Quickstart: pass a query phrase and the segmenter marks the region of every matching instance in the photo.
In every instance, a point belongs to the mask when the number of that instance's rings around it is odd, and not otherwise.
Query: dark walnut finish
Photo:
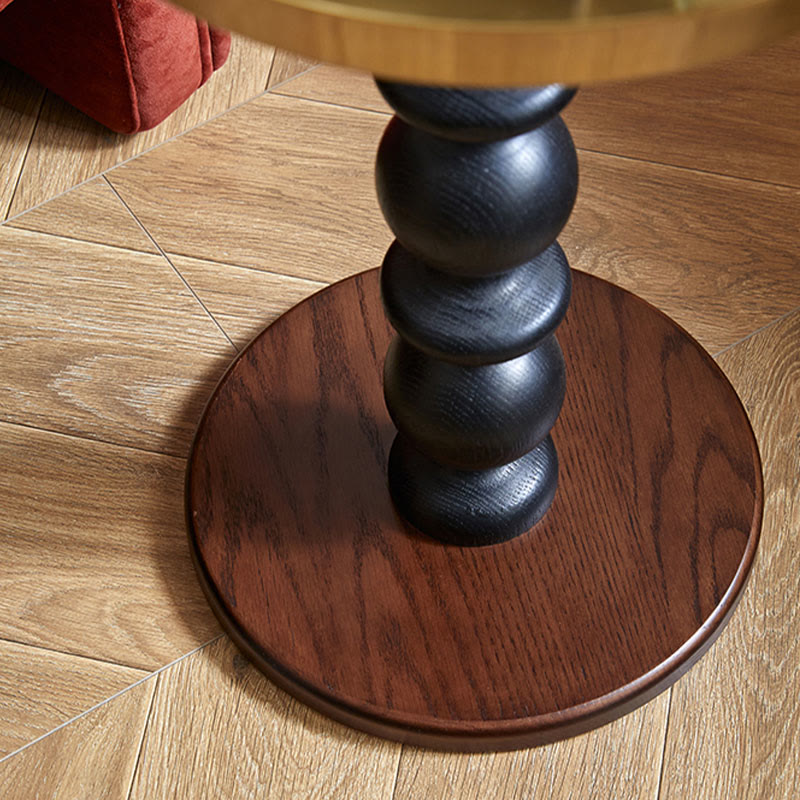
[[[756,442],[737,396],[714,362],[686,333],[647,303],[599,279],[574,272],[572,302],[559,331],[569,389],[551,435],[560,455],[559,489],[547,514],[532,530],[503,543],[477,548],[443,544],[418,533],[397,515],[386,487],[388,455],[395,433],[382,396],[383,358],[393,333],[381,307],[377,269],[336,284],[293,308],[259,336],[238,358],[213,394],[199,427],[187,472],[187,513],[192,549],[205,590],[220,621],[241,648],[278,684],[314,707],[362,730],[421,745],[460,750],[508,749],[545,743],[596,727],[637,707],[674,682],[699,658],[720,632],[742,594],[755,554],[762,508],[761,474]]]
[[[575,93],[561,86],[514,90],[461,90],[420,87],[378,81],[380,90],[397,113],[384,134],[377,157],[377,194],[387,222],[397,238],[387,254],[382,271],[382,291],[387,314],[398,333],[385,361],[385,400],[399,433],[389,459],[388,486],[398,511],[419,530],[435,538],[460,545],[488,545],[506,540],[529,530],[547,510],[556,492],[558,461],[549,432],[557,418],[565,393],[564,359],[553,333],[567,310],[571,285],[569,265],[555,240],[569,217],[577,193],[577,158],[570,135],[558,115]]]

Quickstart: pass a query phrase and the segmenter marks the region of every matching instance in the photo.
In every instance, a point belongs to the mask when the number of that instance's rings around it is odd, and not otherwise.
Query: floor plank
[[[393,113],[379,92],[371,75],[364,72],[325,64],[319,66],[296,77],[276,89],[276,93],[360,109],[369,110],[384,113]]]
[[[146,676],[146,672],[0,640],[0,758],[5,756],[108,698]]]
[[[166,252],[327,282],[379,265],[391,240],[376,203],[373,172],[374,153],[386,120],[384,116],[268,94],[108,174],[109,180]],[[216,154],[212,162],[205,157],[210,151]]]
[[[126,800],[141,740],[141,733],[147,717],[156,681],[152,679],[139,685],[8,759],[0,763],[0,795],[6,800],[64,800],[82,799]]]
[[[276,49],[271,71],[269,76],[268,85],[269,88],[275,87],[289,80],[294,77],[303,73],[315,66],[317,62],[311,59],[280,49]]]
[[[189,129],[264,91],[273,57],[273,48],[239,36],[234,37],[229,61],[164,122],[151,130],[130,136],[114,133],[89,118],[53,94],[48,93],[10,211],[14,215],[45,201],[123,161]]]
[[[800,547],[797,534],[800,529],[800,339],[800,311],[725,353],[719,360],[744,400],[760,444],[765,474],[765,508],[760,550],[748,589],[730,625],[703,661],[675,686],[665,760],[663,800],[746,797],[750,800],[774,800],[796,798],[800,775],[800,653],[800,615],[797,599],[800,595]]]
[[[337,798],[390,799],[401,745],[366,736],[329,721],[289,697],[259,674],[235,649],[229,639],[225,638],[170,667],[161,675],[130,800],[151,800],[196,797],[252,798],[325,800]]]
[[[214,637],[219,630],[197,583],[186,543],[183,510],[184,460],[0,423],[0,564],[0,638],[148,670],[158,668]]]
[[[755,53],[689,72],[637,81],[584,87],[566,111],[565,118],[579,147],[756,180],[800,187],[800,102],[800,34]]]
[[[9,211],[44,96],[44,89],[35,82],[8,64],[0,62],[0,220],[5,219]]]
[[[173,255],[173,263],[193,290],[197,294],[237,347],[241,348],[266,326],[297,303],[324,287],[323,283],[288,277],[256,270]]]
[[[183,456],[187,450],[206,399],[234,352],[230,344],[163,257],[4,227],[0,231],[0,257],[4,266],[0,279],[0,419]]]
[[[800,228],[800,190],[783,188],[603,155],[581,152],[581,186],[575,210],[560,239],[573,267],[599,275],[636,293],[673,317],[712,352],[716,352],[800,305],[800,282],[797,277],[797,233]]]
[[[46,203],[7,221],[7,226],[81,240],[152,253],[158,253],[158,249],[142,230],[133,217],[115,195],[106,181],[101,178],[95,178],[65,193]]]
[[[109,178],[167,252],[328,282],[380,263],[390,237],[376,204],[372,174],[374,150],[386,117],[291,98],[264,97],[207,126],[110,173]],[[720,350],[800,304],[800,283],[796,278],[796,231],[800,226],[800,191],[586,152],[581,154],[582,188],[576,210],[561,239],[573,266],[605,277],[638,293],[674,317],[712,351]],[[217,156],[213,165],[203,164],[202,153],[213,149]],[[176,188],[167,196],[158,190],[163,182]],[[269,125],[270,137],[258,134]]]
[[[668,694],[663,694],[646,706],[612,724],[582,736],[544,747],[507,753],[466,755],[437,753],[414,748],[405,748],[401,759],[395,800],[449,800],[454,797],[463,800],[526,800],[539,797],[560,800],[584,798],[613,798],[617,800],[649,800],[656,796],[668,709]]]

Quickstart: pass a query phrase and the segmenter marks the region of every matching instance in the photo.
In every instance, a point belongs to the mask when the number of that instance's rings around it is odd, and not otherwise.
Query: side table
[[[184,5],[213,21],[318,58],[369,69],[396,114],[383,136],[377,159],[377,191],[386,220],[397,237],[380,268],[343,280],[297,305],[259,335],[233,363],[206,406],[190,456],[186,494],[190,546],[209,603],[234,641],[274,682],[333,718],[375,734],[421,745],[460,750],[508,749],[539,744],[586,731],[632,710],[672,684],[712,645],[741,598],[756,552],[764,497],[758,448],[744,410],[726,378],[692,337],[655,308],[608,282],[571,270],[556,238],[570,216],[578,185],[576,150],[559,114],[574,95],[573,82],[648,74],[724,57],[800,24],[800,9],[786,0],[623,0],[613,3],[403,1],[184,0]]]

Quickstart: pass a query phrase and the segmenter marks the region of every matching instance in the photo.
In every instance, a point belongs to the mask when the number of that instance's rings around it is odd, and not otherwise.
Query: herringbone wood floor
[[[238,38],[231,61],[190,103],[155,131],[127,139],[110,135],[9,67],[0,73],[0,280],[0,797],[9,798],[481,798],[792,798],[800,777],[800,616],[797,611],[800,448],[800,38],[760,53],[693,73],[633,84],[585,88],[567,113],[582,159],[582,197],[561,240],[574,266],[607,277],[637,292],[673,316],[713,353],[743,397],[761,445],[767,492],[762,545],[756,570],[736,617],[709,655],[668,693],[607,728],[550,747],[502,755],[470,756],[426,752],[358,734],[329,721],[285,695],[253,670],[220,632],[197,587],[186,550],[182,516],[182,477],[189,440],[208,393],[238,348],[278,314],[326,283],[377,264],[389,242],[372,191],[372,157],[388,113],[367,76],[305,63]]]

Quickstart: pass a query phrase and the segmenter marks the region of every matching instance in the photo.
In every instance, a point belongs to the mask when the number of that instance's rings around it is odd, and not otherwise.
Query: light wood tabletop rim
[[[318,60],[367,70],[388,79],[446,85],[483,86],[515,86],[549,82],[576,83],[637,77],[683,69],[730,57],[755,48],[800,27],[800,5],[791,0],[708,0],[639,11],[635,0],[630,0],[631,11],[577,15],[568,11],[562,19],[507,19],[412,13],[398,0],[391,8],[381,9],[328,0],[182,0],[181,4],[217,24]]]

